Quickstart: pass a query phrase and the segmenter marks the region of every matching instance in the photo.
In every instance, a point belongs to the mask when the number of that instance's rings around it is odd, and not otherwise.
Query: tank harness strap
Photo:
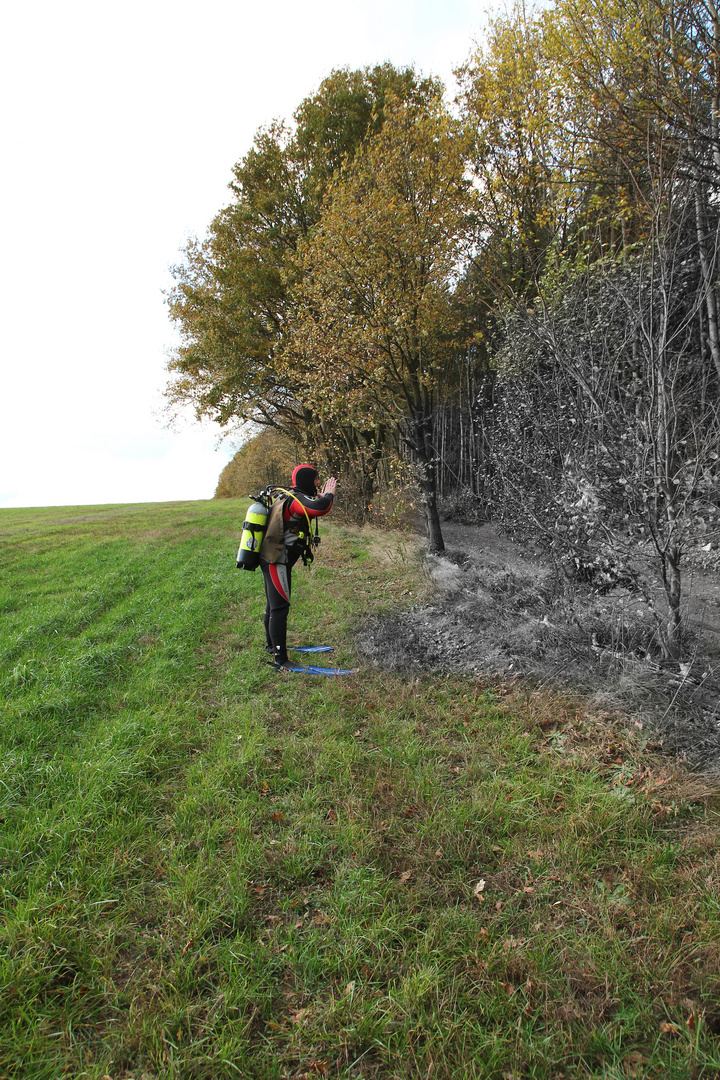
[[[313,532],[312,531],[312,527],[309,515],[304,505],[300,502],[296,498],[292,491],[288,491],[288,490],[280,487],[276,487],[275,490],[281,492],[286,495],[290,496],[293,500],[298,501],[302,508],[306,518],[308,526],[309,533]]]
[[[264,527],[263,525],[245,520],[242,524],[242,531],[249,531],[253,534],[253,538],[257,533],[264,533]]]
[[[311,539],[312,535],[312,524],[306,507],[297,499],[293,492],[281,487],[275,487],[274,490],[279,491],[288,496],[293,500],[297,501],[302,508],[307,522],[308,532],[308,538],[305,542],[302,551],[302,560],[304,565],[307,566],[309,562],[313,562],[313,556]],[[317,535],[317,518],[316,520],[316,537]]]

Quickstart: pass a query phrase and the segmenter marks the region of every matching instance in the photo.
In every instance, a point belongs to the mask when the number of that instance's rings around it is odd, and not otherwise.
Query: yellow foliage
[[[225,467],[220,475],[214,498],[243,498],[252,496],[269,484],[288,485],[294,466],[300,462],[304,452],[286,436],[271,428],[265,428],[246,442]]]

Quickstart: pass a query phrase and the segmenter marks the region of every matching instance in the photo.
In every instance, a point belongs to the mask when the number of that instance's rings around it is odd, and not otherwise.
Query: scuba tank
[[[242,532],[236,562],[237,569],[255,570],[259,563],[259,550],[262,544],[267,527],[270,510],[270,501],[263,491],[250,506],[246,513],[242,528]]]
[[[272,484],[257,495],[247,511],[243,524],[241,538],[236,560],[237,569],[255,570],[260,562],[260,549],[263,544],[268,527],[271,509],[276,499],[280,496],[294,498],[292,491]],[[313,550],[320,542],[317,519],[315,523],[315,536],[312,538],[312,529],[309,515],[303,506],[307,525],[307,531],[302,549],[302,557],[304,566],[313,561]]]

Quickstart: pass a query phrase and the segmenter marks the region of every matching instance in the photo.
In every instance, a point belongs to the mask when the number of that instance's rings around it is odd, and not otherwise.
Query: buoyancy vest
[[[270,512],[265,536],[259,551],[260,556],[268,562],[272,564],[284,561],[285,548],[283,538],[284,532],[283,509],[286,497],[284,496],[274,500]]]
[[[304,565],[313,560],[311,523],[309,514],[301,502],[297,500],[304,510],[304,518],[297,529],[287,530],[284,515],[285,506],[296,499],[293,492],[280,489],[283,493],[274,499],[270,512],[264,539],[259,551],[260,556],[270,564],[286,562],[288,545],[286,533],[290,532],[297,537]]]

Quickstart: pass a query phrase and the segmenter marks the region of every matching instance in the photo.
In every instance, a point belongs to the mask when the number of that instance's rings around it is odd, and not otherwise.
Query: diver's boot
[[[276,669],[280,670],[291,671],[292,667],[289,660],[286,648],[276,644],[273,648],[273,664]]]

